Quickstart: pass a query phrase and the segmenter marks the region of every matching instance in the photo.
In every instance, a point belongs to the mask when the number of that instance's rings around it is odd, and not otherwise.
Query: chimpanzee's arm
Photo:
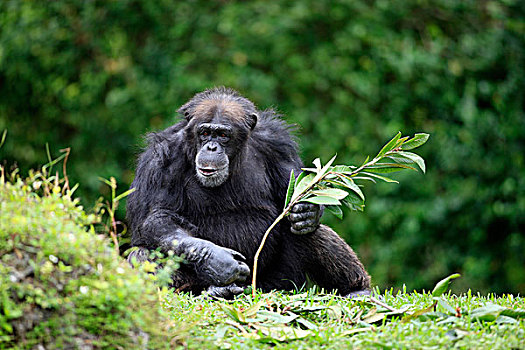
[[[172,183],[181,177],[173,173],[183,165],[171,164],[165,161],[167,156],[164,152],[169,148],[161,143],[149,147],[140,158],[132,188],[136,190],[128,196],[127,209],[127,217],[132,233],[132,245],[150,249],[155,249],[159,248],[164,252],[171,250],[177,255],[184,256],[186,261],[193,266],[199,278],[207,282],[211,285],[226,285],[237,281],[242,282],[246,279],[250,272],[248,266],[241,260],[245,259],[240,253],[205,240],[194,237],[192,232],[196,232],[196,228],[177,212],[181,199],[181,194],[182,184]]]

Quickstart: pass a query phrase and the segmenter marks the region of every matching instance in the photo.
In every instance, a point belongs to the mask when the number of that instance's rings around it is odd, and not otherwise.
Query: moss
[[[95,215],[87,215],[72,196],[68,188],[43,179],[41,174],[34,173],[24,181],[16,176],[12,182],[0,178],[0,300],[0,348],[31,348],[41,344],[46,348],[156,348],[170,346],[167,336],[169,323],[160,305],[157,290],[152,281],[145,273],[132,269],[110,246],[105,236],[96,234],[91,224],[99,220]]]

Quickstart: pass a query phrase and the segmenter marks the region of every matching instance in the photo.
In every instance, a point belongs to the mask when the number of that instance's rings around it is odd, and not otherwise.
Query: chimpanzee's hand
[[[203,296],[204,295],[208,297],[214,298],[233,299],[235,296],[244,292],[243,288],[238,286],[234,283],[226,286],[210,286],[207,290],[203,292]]]
[[[290,213],[288,217],[291,224],[291,232],[295,234],[301,235],[310,233],[315,231],[319,226],[323,210],[320,206],[316,204],[306,203],[296,203],[292,208]]]
[[[193,259],[198,276],[212,285],[219,286],[223,286],[228,285],[234,282],[244,282],[250,274],[250,269],[242,260],[246,260],[243,255],[233,250],[219,246],[207,241],[200,240],[194,242],[194,246],[190,248],[189,254],[198,254],[197,259]]]

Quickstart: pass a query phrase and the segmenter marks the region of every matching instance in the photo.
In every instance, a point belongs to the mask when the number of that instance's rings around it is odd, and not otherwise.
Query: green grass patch
[[[469,292],[461,295],[445,294],[436,297],[429,292],[386,291],[372,298],[364,297],[349,299],[331,294],[324,294],[311,290],[306,292],[257,294],[254,300],[250,295],[242,295],[231,301],[219,301],[183,294],[168,294],[165,299],[165,305],[174,321],[184,324],[185,334],[182,340],[185,346],[192,349],[259,349],[263,348],[282,349],[316,349],[373,348],[396,349],[400,348],[419,349],[443,348],[478,349],[525,349],[525,303],[523,298],[510,295],[498,297],[494,295],[483,296]]]

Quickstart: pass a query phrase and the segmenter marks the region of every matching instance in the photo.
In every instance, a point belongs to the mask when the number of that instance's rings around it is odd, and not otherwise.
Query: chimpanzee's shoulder
[[[251,138],[252,143],[260,152],[269,156],[274,157],[277,155],[287,158],[295,158],[298,153],[298,148],[296,138],[292,135],[296,128],[296,127],[285,122],[282,118],[282,116],[271,109],[269,109],[259,113],[258,122],[252,133]]]

